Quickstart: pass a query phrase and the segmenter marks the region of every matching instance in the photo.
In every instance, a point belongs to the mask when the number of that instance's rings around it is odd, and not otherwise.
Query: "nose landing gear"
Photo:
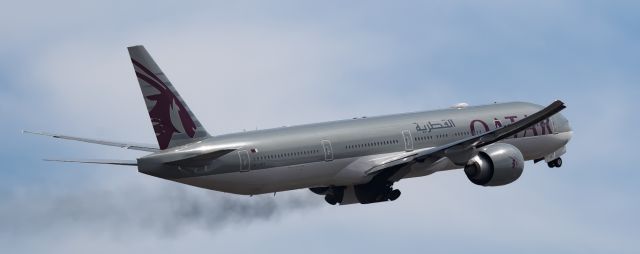
[[[558,158],[549,162],[548,163],[548,167],[551,168],[558,167],[558,168],[562,166],[562,162],[563,163],[561,158]]]

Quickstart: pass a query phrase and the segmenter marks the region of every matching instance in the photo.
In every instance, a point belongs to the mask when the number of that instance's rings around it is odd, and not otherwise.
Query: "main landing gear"
[[[548,163],[548,167],[551,168],[558,167],[558,168],[562,166],[562,162],[563,163],[561,158],[558,158],[549,162]]]
[[[349,204],[356,202],[364,204],[388,201],[393,201],[397,199],[401,196],[401,191],[397,189],[393,189],[391,185],[385,186],[365,185],[360,185],[350,189],[347,191],[355,192],[350,194],[351,196],[356,198],[358,200],[344,200],[346,188],[344,187],[318,187],[310,188],[311,191],[317,194],[326,196],[324,198],[326,202],[332,205],[340,204],[344,204],[343,201]]]
[[[388,199],[391,201],[393,201],[400,197],[401,193],[401,191],[397,189],[393,189],[388,195]]]
[[[325,201],[330,204],[332,205],[336,205],[338,203],[342,201],[339,199],[338,195],[331,193],[329,193],[325,195]]]
[[[376,202],[393,201],[399,198],[401,194],[401,190],[389,188],[386,190],[381,192],[367,193],[359,195],[355,194],[358,196],[358,201],[363,204],[373,203]],[[333,192],[328,192],[325,196],[325,201],[331,205],[335,205],[343,202],[344,192],[335,191]]]

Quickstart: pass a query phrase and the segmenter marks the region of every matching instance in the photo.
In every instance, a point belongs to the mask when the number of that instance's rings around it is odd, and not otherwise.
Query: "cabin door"
[[[242,151],[238,151],[240,166],[239,170],[242,172],[246,172],[250,170],[250,158],[247,150],[240,150]]]
[[[413,140],[411,134],[409,130],[403,130],[402,133],[403,138],[405,147],[405,151],[411,151],[414,149],[413,146]]]
[[[329,140],[322,140],[321,142],[324,153],[325,159],[325,161],[332,161],[333,159],[333,155],[331,143]]]

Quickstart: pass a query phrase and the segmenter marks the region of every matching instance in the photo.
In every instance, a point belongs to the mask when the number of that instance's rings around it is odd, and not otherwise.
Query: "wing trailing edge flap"
[[[419,162],[433,162],[443,157],[448,157],[454,164],[463,165],[473,156],[476,149],[484,146],[489,145],[516,134],[550,117],[566,108],[565,104],[561,100],[556,100],[545,108],[521,120],[506,126],[483,134],[478,136],[474,136],[437,147],[420,149],[399,156],[373,167],[365,172],[368,175],[376,174],[389,168],[396,167],[402,164],[408,165]]]
[[[407,163],[413,160],[417,155],[419,150],[416,150],[416,151],[409,153],[398,155],[391,157],[389,157],[381,158],[381,161],[376,163],[376,164],[369,169],[365,171],[366,176],[367,175],[372,175],[382,170],[392,167]]]
[[[416,158],[424,153],[437,148],[430,147],[426,148],[420,149],[390,157],[385,157],[378,159],[379,161],[373,166],[364,172],[367,175],[372,175],[392,167],[400,166],[404,164],[410,164],[415,161]],[[429,161],[419,161],[421,162],[432,163],[442,158],[434,158]]]

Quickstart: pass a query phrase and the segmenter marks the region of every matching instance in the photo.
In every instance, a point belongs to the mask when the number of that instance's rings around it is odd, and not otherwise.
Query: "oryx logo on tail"
[[[192,142],[194,138],[199,138],[209,136],[196,118],[193,115],[172,85],[145,49],[140,46],[129,47],[130,55],[139,84],[141,88],[142,92],[160,149],[164,149],[174,146]]]
[[[136,60],[132,59],[132,63],[137,67],[136,72],[137,77],[148,84],[154,87],[158,92],[157,94],[145,95],[145,99],[156,102],[153,108],[148,111],[161,149],[168,147],[171,138],[174,133],[185,133],[190,137],[194,137],[196,128],[195,124],[182,104],[169,88],[153,73]]]

